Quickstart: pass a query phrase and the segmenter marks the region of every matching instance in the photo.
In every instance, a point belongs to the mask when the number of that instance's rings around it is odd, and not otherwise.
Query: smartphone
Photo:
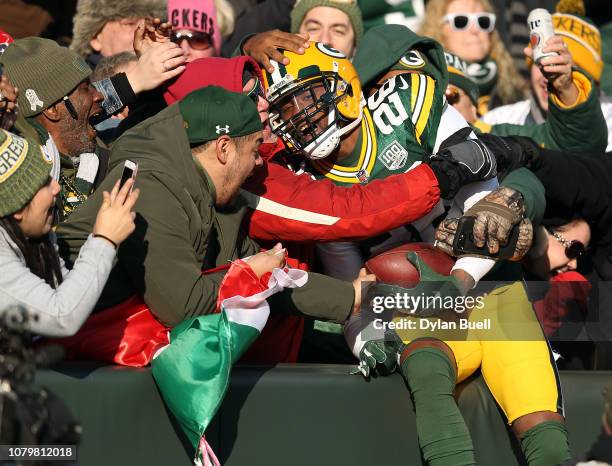
[[[489,257],[493,259],[510,259],[514,254],[515,248],[518,241],[520,231],[518,224],[512,229],[507,245],[500,244],[499,250],[497,254],[490,254],[486,245],[482,247],[477,247],[474,243],[473,229],[476,217],[467,216],[460,219],[454,239],[453,244],[453,253],[457,255],[472,254]]]
[[[130,160],[125,160],[124,167],[120,182],[120,190],[127,180],[131,178],[131,179],[135,180],[138,168],[138,164]]]

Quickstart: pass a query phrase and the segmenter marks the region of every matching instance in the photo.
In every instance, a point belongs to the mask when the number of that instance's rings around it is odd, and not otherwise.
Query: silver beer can
[[[527,20],[530,33],[530,43],[533,50],[533,61],[538,64],[542,58],[558,55],[554,52],[543,53],[542,50],[548,39],[554,35],[554,31],[551,14],[545,9],[539,8],[531,11]]]

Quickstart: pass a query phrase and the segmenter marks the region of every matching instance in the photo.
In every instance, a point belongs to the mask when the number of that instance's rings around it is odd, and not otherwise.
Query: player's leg
[[[483,311],[491,320],[491,331],[481,331],[482,347],[482,370],[483,376],[492,394],[506,415],[509,423],[520,439],[523,452],[530,466],[545,466],[559,464],[570,457],[567,433],[564,425],[562,396],[555,361],[522,284],[518,282],[494,291],[487,298]]]
[[[421,338],[408,344],[401,353],[399,359],[400,371],[407,383],[413,398],[415,409],[417,430],[423,457],[429,466],[455,466],[476,464],[471,436],[454,398],[454,391],[456,384],[475,372],[479,367],[481,360],[481,352],[480,343],[476,341],[450,341],[446,343],[434,338]]]

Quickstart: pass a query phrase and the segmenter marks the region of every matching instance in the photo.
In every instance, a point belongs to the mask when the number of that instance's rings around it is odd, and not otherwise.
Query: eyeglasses
[[[260,97],[265,99],[265,92],[262,84],[258,77],[255,77],[255,82],[252,89],[245,93],[246,96],[250,98],[257,105]]]
[[[175,43],[180,45],[183,40],[187,40],[190,47],[196,50],[205,50],[209,49],[212,45],[211,37],[209,34],[197,31],[180,31],[171,33],[171,41]]]
[[[561,233],[552,231],[549,230],[549,233],[560,243],[564,246],[565,250],[565,254],[567,258],[571,260],[578,259],[586,252],[586,248],[584,244],[577,240],[569,240],[564,237]]]
[[[460,31],[468,29],[470,24],[475,24],[480,29],[485,32],[492,32],[495,26],[496,19],[496,15],[492,13],[462,13],[458,14],[447,14],[442,18],[442,22],[448,21],[452,29]]]

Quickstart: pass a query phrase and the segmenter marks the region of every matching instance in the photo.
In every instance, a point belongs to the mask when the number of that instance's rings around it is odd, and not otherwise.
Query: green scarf
[[[486,96],[490,95],[498,80],[498,67],[495,61],[489,58],[486,58],[479,62],[467,63],[467,74],[478,86],[480,96]]]

